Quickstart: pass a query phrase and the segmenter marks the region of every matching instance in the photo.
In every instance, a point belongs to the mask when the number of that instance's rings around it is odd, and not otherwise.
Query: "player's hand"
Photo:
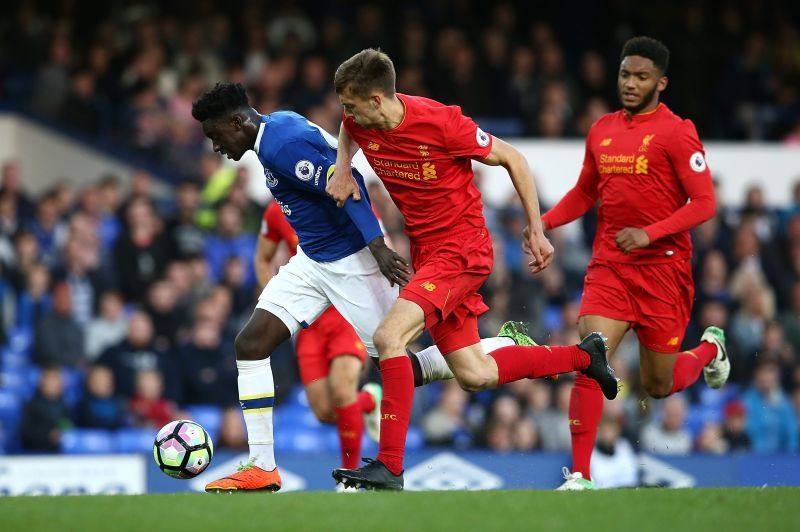
[[[536,232],[532,233],[529,226],[526,226],[523,231],[523,250],[531,256],[532,260],[528,262],[528,266],[532,274],[539,273],[551,264],[554,256],[554,249],[552,245],[542,232]]]
[[[393,250],[386,246],[382,237],[378,237],[369,244],[369,248],[379,266],[380,271],[390,282],[390,286],[398,285],[402,287],[406,285],[411,277],[411,270],[407,262],[398,254]]]
[[[333,174],[326,184],[325,192],[336,202],[337,207],[343,207],[346,201],[349,197],[353,197],[354,201],[360,201],[361,197],[360,190],[349,166],[340,169],[339,166],[335,166]]]
[[[646,247],[650,245],[650,239],[646,232],[640,228],[624,228],[617,233],[615,237],[615,242],[617,246],[624,254],[628,254],[633,250]]]

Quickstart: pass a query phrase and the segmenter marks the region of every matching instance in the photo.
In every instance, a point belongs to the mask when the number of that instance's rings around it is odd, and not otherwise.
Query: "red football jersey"
[[[361,148],[373,170],[383,182],[406,222],[405,232],[413,241],[435,240],[462,227],[484,227],[481,196],[473,181],[471,158],[485,158],[492,149],[492,136],[482,131],[470,118],[463,115],[459,106],[446,106],[430,99],[396,93],[405,107],[405,116],[398,126],[388,131],[363,128],[345,115],[343,121],[347,133]]]
[[[271,240],[278,245],[282,240],[286,242],[291,256],[296,254],[298,243],[298,238],[295,232],[284,215],[277,201],[271,201],[265,210],[263,215],[260,233],[261,237]]]
[[[665,262],[690,258],[692,253],[691,239],[688,230],[662,236],[663,221],[687,203],[689,192],[697,190],[710,191],[712,186],[710,172],[705,161],[705,154],[694,125],[690,120],[683,120],[662,103],[653,112],[628,117],[622,110],[602,116],[592,127],[587,137],[585,156],[578,187],[594,200],[600,198],[598,229],[593,247],[594,259],[622,262],[650,263]],[[615,233],[626,227],[644,228],[654,241],[648,247],[632,251],[629,255],[623,254],[615,244]]]

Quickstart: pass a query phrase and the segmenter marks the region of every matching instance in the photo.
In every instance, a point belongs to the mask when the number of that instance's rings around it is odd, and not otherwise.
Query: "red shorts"
[[[580,315],[597,315],[617,320],[630,322],[642,345],[653,351],[667,353],[677,352],[683,340],[690,317],[694,295],[694,287],[690,260],[683,260],[674,262],[650,264],[634,264],[591,261],[585,279]]]
[[[411,245],[412,264],[416,273],[400,293],[400,297],[418,304],[425,312],[425,328],[429,330],[435,343],[443,354],[480,342],[476,318],[488,310],[481,296],[477,292],[491,272],[493,261],[493,251],[490,234],[486,228],[469,228],[440,241]]]
[[[330,365],[334,358],[347,355],[358,357],[363,364],[367,354],[365,347],[352,327],[332,305],[307,328],[302,330],[297,334],[296,349],[301,380],[304,385],[328,376]]]

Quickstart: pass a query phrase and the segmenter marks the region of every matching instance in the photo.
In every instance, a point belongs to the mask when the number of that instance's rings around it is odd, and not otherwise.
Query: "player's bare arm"
[[[355,201],[359,201],[361,198],[359,188],[352,174],[351,166],[352,162],[352,158],[358,148],[357,144],[352,140],[343,124],[340,128],[336,162],[333,174],[328,181],[325,189],[327,194],[336,201],[338,207],[343,207],[346,200],[352,196]]]
[[[480,161],[485,164],[495,166],[502,166],[506,169],[519,196],[526,214],[528,224],[523,232],[524,246],[533,258],[528,264],[531,273],[537,273],[549,266],[553,259],[554,248],[544,234],[536,188],[534,180],[526,159],[517,149],[495,136],[492,148],[488,156]]]
[[[378,237],[368,244],[369,249],[379,266],[381,272],[390,282],[393,287],[396,284],[402,287],[406,285],[412,276],[411,270],[407,262],[402,257],[389,247],[385,243],[384,237]]]
[[[267,238],[259,237],[255,254],[254,255],[254,266],[259,286],[264,287],[274,275],[275,271],[272,264],[272,260],[276,254],[277,244],[273,241]]]

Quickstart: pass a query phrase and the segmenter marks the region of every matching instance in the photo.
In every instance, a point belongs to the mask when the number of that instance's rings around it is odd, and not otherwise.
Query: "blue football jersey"
[[[319,262],[335,261],[359,251],[375,238],[383,235],[370,203],[363,177],[353,168],[353,174],[361,191],[361,201],[347,200],[343,208],[338,208],[335,202],[325,193],[325,186],[334,169],[337,140],[332,136],[299,114],[287,110],[261,116],[261,123],[254,149],[264,169],[266,183],[298,237],[299,245],[307,256]]]

